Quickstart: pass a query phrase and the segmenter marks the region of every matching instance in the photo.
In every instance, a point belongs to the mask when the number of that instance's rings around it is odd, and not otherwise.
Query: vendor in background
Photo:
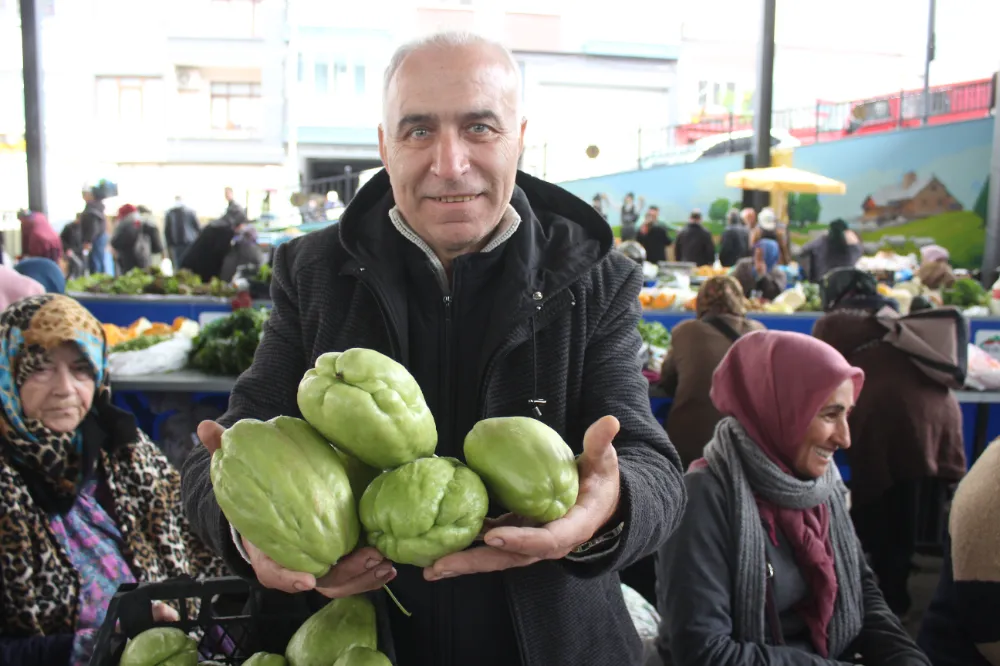
[[[226,258],[232,249],[233,240],[249,222],[238,206],[229,211],[222,217],[205,226],[183,256],[179,268],[189,270],[198,275],[207,283],[214,277],[220,277]]]
[[[637,224],[645,206],[645,200],[640,196],[636,205],[634,193],[626,193],[621,209],[620,218],[620,236],[622,241],[633,240],[636,238],[637,228]]]
[[[81,214],[77,214],[74,220],[65,224],[59,236],[63,247],[67,279],[75,279],[81,277],[85,274],[86,270],[82,229],[80,221]]]
[[[732,346],[714,374],[711,398],[724,417],[704,451],[704,459],[695,462],[685,476],[689,502],[680,528],[660,549],[657,573],[659,609],[663,619],[658,647],[664,663],[673,666],[844,666],[855,663],[867,666],[931,666],[885,604],[859,546],[846,506],[846,490],[833,460],[834,452],[853,446],[847,420],[865,382],[865,374],[828,345],[800,333],[764,331],[747,334]]]
[[[248,224],[240,225],[239,229],[234,235],[230,248],[223,261],[219,276],[224,282],[231,282],[240,267],[247,267],[254,271],[258,270],[265,260],[264,254],[258,244],[256,230]]]
[[[161,255],[163,251],[162,239],[159,230],[141,214],[137,207],[127,203],[118,210],[117,223],[110,243],[115,253],[120,272],[125,273],[135,268],[146,269],[152,265],[154,255]]]
[[[643,223],[635,239],[646,249],[647,261],[657,263],[667,261],[667,248],[673,243],[668,230],[659,220],[659,208],[653,204],[647,209]]]
[[[800,264],[804,264],[803,268],[807,281],[815,283],[819,283],[823,276],[832,270],[840,268],[852,268],[863,255],[863,248],[859,236],[847,228],[847,223],[842,219],[836,219],[830,223],[828,232],[820,235],[803,246],[799,258]]]
[[[812,335],[834,347],[854,365],[864,370],[867,384],[849,419],[853,445],[846,453],[851,470],[852,516],[860,540],[871,557],[871,564],[890,610],[903,617],[912,606],[907,584],[916,543],[918,506],[923,482],[932,477],[947,485],[961,479],[966,468],[962,430],[962,416],[957,400],[948,388],[929,379],[903,352],[881,341],[887,330],[873,318],[883,307],[897,308],[895,301],[879,295],[873,275],[850,267],[830,272],[820,284],[825,313],[816,323]]]
[[[950,255],[948,250],[939,245],[927,245],[920,249],[921,259],[921,265],[918,271],[917,276],[924,287],[929,290],[935,291],[952,286],[956,280],[950,264]]]
[[[746,258],[740,259],[733,268],[732,276],[737,279],[743,288],[745,296],[749,298],[756,292],[762,298],[769,301],[773,300],[784,291],[787,285],[787,275],[779,268],[780,248],[778,242],[770,238],[764,238],[757,241],[753,247],[753,256]]]
[[[6,666],[84,666],[90,661],[96,633],[105,619],[108,602],[121,584],[158,581],[182,575],[225,575],[224,567],[190,532],[180,504],[180,476],[154,444],[137,428],[133,415],[111,406],[106,346],[102,325],[76,301],[65,296],[45,295],[21,300],[9,306],[0,317],[0,385],[10,388],[0,393],[0,581],[0,662]],[[177,620],[175,610],[155,602],[152,615],[156,621]]]
[[[684,469],[701,456],[704,446],[711,438],[717,424],[722,417],[711,401],[712,374],[734,342],[744,334],[765,328],[760,322],[745,318],[748,306],[741,284],[731,276],[718,276],[709,279],[701,286],[696,299],[696,319],[688,319],[678,324],[671,332],[671,345],[661,369],[661,386],[673,401],[666,424],[666,431],[680,456]]]
[[[993,442],[982,454],[959,485],[951,505],[944,560],[936,593],[924,617],[917,643],[926,653],[934,666],[1000,666],[1000,557],[1000,532],[996,528],[1000,507],[1000,440]]]

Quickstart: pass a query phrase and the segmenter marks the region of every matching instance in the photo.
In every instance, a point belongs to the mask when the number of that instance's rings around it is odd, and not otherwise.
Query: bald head
[[[516,115],[520,119],[521,73],[520,67],[509,50],[497,41],[491,40],[471,32],[448,31],[436,33],[416,39],[401,46],[395,51],[385,71],[383,85],[383,123],[387,122],[390,103],[390,96],[394,94],[398,77],[408,60],[410,65],[420,66],[410,57],[427,55],[432,52],[447,53],[463,52],[467,54],[474,54],[476,62],[480,64],[492,61],[493,66],[498,67],[510,77],[505,87],[514,94]],[[456,59],[452,64],[459,66],[473,64]],[[405,70],[412,70],[416,67],[409,67]],[[407,75],[408,71],[403,71],[403,76]],[[418,57],[418,61],[424,60]]]

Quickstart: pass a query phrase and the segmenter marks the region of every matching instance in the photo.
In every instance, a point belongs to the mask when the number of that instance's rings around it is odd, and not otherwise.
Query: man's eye
[[[429,134],[428,130],[420,128],[411,130],[410,136],[416,138],[425,138]]]
[[[483,124],[475,124],[470,127],[470,129],[473,133],[480,134],[487,133],[490,128]]]

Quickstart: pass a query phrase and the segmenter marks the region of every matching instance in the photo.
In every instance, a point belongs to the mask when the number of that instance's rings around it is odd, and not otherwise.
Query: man
[[[715,248],[713,236],[702,224],[702,216],[700,210],[694,210],[690,215],[688,225],[678,234],[675,244],[675,259],[680,262],[690,262],[698,266],[713,265],[715,260]]]
[[[180,267],[184,255],[188,249],[194,242],[200,232],[200,226],[195,212],[184,204],[180,196],[176,196],[174,204],[166,213],[164,225],[165,231],[165,239],[174,267]]]
[[[659,208],[654,205],[649,207],[644,218],[643,224],[640,228],[636,240],[646,249],[647,261],[654,263],[667,261],[666,249],[671,245],[672,240],[666,227],[659,223]]]
[[[134,268],[145,269],[152,265],[153,255],[162,254],[163,250],[160,234],[156,226],[143,216],[143,207],[137,207],[130,204],[125,204],[119,208],[115,227],[110,243],[115,253],[120,273],[126,273]]]
[[[80,215],[81,234],[85,250],[89,250],[88,263],[88,269],[91,274],[112,273],[111,267],[106,265],[106,254],[108,242],[108,226],[105,211],[103,189],[99,187],[85,187],[81,193],[86,206]]]
[[[724,267],[729,268],[735,265],[739,259],[750,256],[750,249],[749,240],[750,234],[749,230],[742,221],[740,212],[735,208],[730,211],[728,218],[728,225],[721,235],[719,247],[719,262]]]
[[[592,199],[592,207],[603,219],[607,220],[607,214],[605,211],[605,207],[607,200],[607,195],[600,193],[596,193]]]
[[[224,191],[224,195],[227,202],[227,209],[223,217],[229,218],[232,226],[236,225],[240,219],[246,219],[246,210],[235,200],[233,188],[227,186]]]
[[[464,436],[481,417],[533,415],[556,429],[580,457],[581,495],[566,517],[535,529],[491,521],[479,546],[444,557],[426,569],[392,564],[371,548],[359,548],[320,579],[282,569],[231,530],[214,499],[209,478],[210,451],[219,446],[221,426],[206,421],[198,429],[205,446],[186,461],[183,491],[189,519],[239,573],[280,591],[314,590],[332,598],[374,590],[388,581],[412,618],[388,609],[398,666],[568,666],[582,664],[639,665],[642,648],[623,602],[617,571],[655,550],[677,526],[686,502],[678,457],[651,412],[638,358],[641,269],[613,250],[612,231],[589,204],[559,188],[516,171],[526,124],[519,114],[519,69],[507,49],[478,37],[446,32],[400,48],[387,69],[378,146],[386,170],[373,177],[358,193],[336,226],[278,246],[272,274],[273,311],[251,368],[238,379],[222,427],[243,418],[298,414],[295,388],[320,354],[362,345],[401,361],[419,382],[438,427],[437,455],[461,457]]]
[[[237,207],[222,217],[210,223],[202,230],[184,253],[179,268],[188,270],[200,276],[204,282],[208,282],[214,277],[221,277],[225,260],[232,248],[233,241],[244,229],[248,222],[241,208]]]

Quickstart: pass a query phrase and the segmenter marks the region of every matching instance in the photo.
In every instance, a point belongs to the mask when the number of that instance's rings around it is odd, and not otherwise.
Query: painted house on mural
[[[901,183],[884,187],[867,197],[863,203],[863,219],[881,224],[896,221],[910,221],[950,212],[963,210],[962,204],[950,193],[945,185],[933,174],[921,177],[912,171],[905,174]]]

